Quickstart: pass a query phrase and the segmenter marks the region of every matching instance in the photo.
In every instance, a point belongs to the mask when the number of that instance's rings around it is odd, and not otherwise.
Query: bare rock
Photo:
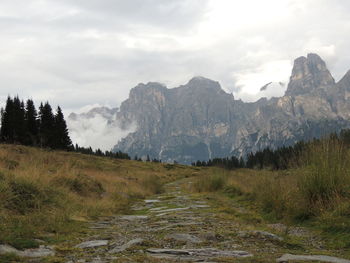
[[[243,258],[253,256],[249,252],[243,251],[226,251],[220,250],[213,248],[207,248],[203,249],[148,249],[147,251],[149,255],[160,259],[174,259],[188,261],[204,261],[212,259],[217,257],[224,258]]]
[[[144,241],[144,239],[140,238],[136,238],[138,239],[134,239],[121,246],[116,247],[109,251],[109,253],[119,253],[124,251],[132,247],[143,243]]]
[[[350,263],[350,260],[334,257],[327,256],[321,255],[298,255],[286,254],[276,260],[276,262],[282,263],[286,263],[292,261],[316,261],[320,262],[339,263]]]
[[[81,248],[82,249],[98,247],[103,246],[107,246],[109,241],[107,240],[94,240],[90,241],[87,241],[80,244],[74,247],[79,248]]]
[[[136,215],[123,215],[125,216],[121,216],[120,219],[124,220],[131,221],[143,220],[148,219],[148,216]]]
[[[55,251],[50,247],[44,246],[40,246],[39,248],[31,249],[27,249],[23,251],[19,250],[16,249],[16,248],[6,245],[0,245],[0,255],[2,254],[6,254],[11,253],[16,255],[20,257],[37,258],[43,257],[54,256],[55,255]]]

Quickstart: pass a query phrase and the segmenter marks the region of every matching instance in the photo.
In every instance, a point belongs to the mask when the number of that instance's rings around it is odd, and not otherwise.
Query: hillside
[[[66,152],[51,151],[21,146],[0,145],[0,197],[2,201],[0,208],[0,262],[31,262],[54,263],[79,262],[97,263],[142,262],[207,262],[294,262],[299,260],[349,263],[349,260],[339,258],[350,258],[349,241],[349,150],[331,138],[311,144],[302,159],[302,163],[299,167],[283,171],[278,171],[239,169],[230,171],[213,167],[196,167],[104,158]]]
[[[7,244],[20,249],[40,246],[41,242],[48,244],[55,244],[64,240],[75,238],[85,231],[85,223],[94,218],[128,212],[133,202],[162,191],[162,184],[191,175],[196,171],[189,167],[152,163],[147,163],[97,157],[75,153],[44,150],[23,146],[1,145],[0,150],[0,244]]]

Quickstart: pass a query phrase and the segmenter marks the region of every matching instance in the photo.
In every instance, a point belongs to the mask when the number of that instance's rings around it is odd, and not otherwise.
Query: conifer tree
[[[55,133],[55,143],[54,148],[66,150],[72,149],[72,142],[69,136],[69,134],[65,119],[62,111],[60,107],[58,105],[57,111],[55,115],[54,131]]]
[[[49,147],[53,148],[55,145],[55,136],[53,132],[55,127],[55,118],[52,112],[52,108],[48,102],[46,102],[43,106],[42,102],[39,108],[39,117],[40,123],[39,130],[40,146],[43,147]]]
[[[26,139],[26,144],[34,146],[37,145],[38,141],[38,128],[39,130],[38,123],[38,118],[34,103],[31,99],[28,99],[26,103],[25,115],[25,119]]]
[[[1,141],[8,143],[13,143],[14,135],[13,127],[14,107],[13,99],[9,96],[8,97],[6,103],[5,109],[3,110],[1,118],[1,131],[0,129],[1,137]]]

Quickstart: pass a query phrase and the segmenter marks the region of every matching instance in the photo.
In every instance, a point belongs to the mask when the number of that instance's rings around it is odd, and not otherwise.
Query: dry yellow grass
[[[193,175],[199,169],[185,166],[111,159],[66,152],[57,152],[22,146],[6,145],[0,145],[0,154],[0,242],[8,243],[20,248],[35,246],[34,238],[46,239],[59,239],[65,235],[69,235],[79,230],[81,225],[78,221],[86,221],[93,217],[110,215],[127,211],[133,201],[160,192],[163,184],[182,177]]]

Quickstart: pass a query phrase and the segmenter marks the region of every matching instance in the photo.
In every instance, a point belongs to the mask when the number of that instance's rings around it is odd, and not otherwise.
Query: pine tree
[[[32,100],[28,99],[26,103],[25,115],[25,119],[26,139],[25,144],[35,146],[38,144],[38,118],[34,103]]]
[[[54,131],[55,133],[55,143],[54,148],[59,149],[67,150],[72,149],[72,142],[69,136],[69,134],[65,119],[62,111],[60,107],[58,105],[57,111],[55,115]]]
[[[40,123],[39,130],[39,136],[40,146],[43,147],[47,147],[54,148],[55,144],[55,135],[53,131],[54,131],[55,125],[55,118],[52,112],[52,108],[48,102],[46,102],[43,106],[42,102],[39,108],[39,119]]]
[[[20,100],[18,96],[16,96],[13,100],[13,112],[11,120],[13,131],[13,138],[12,143],[18,143],[23,144],[25,140],[25,120],[24,122],[25,116],[24,103]]]
[[[13,129],[13,121],[12,123],[14,110],[13,99],[9,96],[8,96],[5,108],[2,113],[1,120],[1,131],[0,129],[1,137],[1,141],[8,143],[13,143],[13,136],[14,138]]]

